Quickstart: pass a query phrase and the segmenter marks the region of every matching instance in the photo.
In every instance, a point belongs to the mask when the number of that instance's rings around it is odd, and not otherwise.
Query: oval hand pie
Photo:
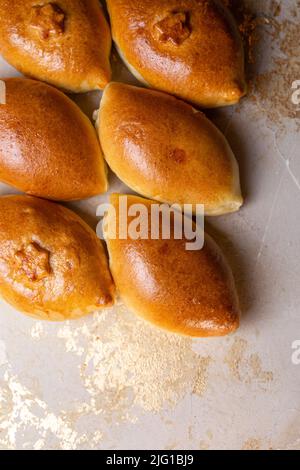
[[[61,200],[75,200],[97,195],[107,190],[107,182],[105,164],[95,130],[89,120],[73,102],[61,92],[54,88],[41,82],[27,79],[18,78],[5,80],[6,96],[6,104],[0,104],[0,181],[9,184],[26,193],[48,199]]]
[[[99,126],[100,139],[106,160],[116,175],[131,188],[142,195],[168,203],[191,204],[204,204],[206,215],[220,215],[238,210],[242,204],[238,166],[233,154],[225,138],[220,132],[201,112],[197,112],[189,105],[169,95],[159,92],[111,82],[106,88],[100,105]]]
[[[8,62],[24,74],[47,82],[64,89],[74,92],[84,92],[96,89],[102,89],[109,82],[111,75],[109,58],[111,46],[111,38],[109,28],[98,0],[60,0],[51,2],[46,0],[0,0],[1,21],[0,26],[0,52]]]
[[[244,75],[244,58],[242,42],[233,19],[227,9],[217,0],[107,0],[111,21],[113,38],[124,61],[135,76],[151,87],[168,92],[203,107],[215,107],[237,103],[247,90]]]
[[[111,205],[105,220],[104,227],[106,241],[108,245],[111,271],[118,291],[123,301],[133,312],[154,324],[169,331],[197,337],[216,336],[223,336],[236,330],[239,325],[239,306],[232,274],[220,250],[212,239],[206,234],[204,248],[197,251],[186,251],[186,239],[175,239],[171,230],[171,239],[133,239],[119,236],[120,213],[120,195],[112,195],[110,201]],[[147,209],[146,217],[150,215],[152,201],[133,196],[128,196],[127,205],[129,209],[135,204],[141,204]],[[117,224],[116,237],[111,236],[115,230],[115,220]],[[123,232],[125,223],[120,228]],[[131,222],[129,217],[126,226]]]
[[[114,287],[103,246],[96,235],[82,219],[71,211],[55,203],[27,196],[6,196],[0,198],[0,295],[9,303],[17,309],[36,318],[56,321],[77,318],[98,309],[112,305],[114,298]]]

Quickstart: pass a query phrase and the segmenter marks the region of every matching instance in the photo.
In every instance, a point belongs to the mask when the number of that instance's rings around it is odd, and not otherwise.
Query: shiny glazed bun
[[[31,316],[41,319],[57,321],[78,318],[100,308],[111,306],[114,301],[114,286],[108,267],[106,256],[102,244],[96,235],[82,219],[71,211],[60,205],[47,201],[27,196],[6,196],[0,198],[0,294],[3,299],[17,309]]]
[[[222,336],[235,331],[239,325],[239,306],[232,274],[220,250],[212,239],[206,234],[204,249],[196,251],[186,251],[186,239],[181,240],[175,239],[173,235],[169,241],[161,238],[156,240],[146,239],[120,239],[118,228],[120,221],[119,215],[120,195],[111,195],[111,206],[106,217],[104,227],[106,241],[108,245],[111,271],[118,291],[126,306],[138,315],[159,327],[178,333],[197,337]],[[153,202],[134,196],[128,196],[127,202],[129,209],[135,204],[142,204],[146,206],[149,216]],[[114,212],[116,210],[117,228],[117,237],[113,237],[115,219]]]
[[[219,215],[237,211],[243,203],[241,194],[238,165],[226,139],[221,133],[201,112],[197,112],[189,105],[167,94],[117,83],[111,83],[106,88],[100,105],[99,124],[99,134],[106,161],[119,178],[131,188],[142,195],[168,203],[191,204],[204,204],[206,215]]]
[[[42,0],[0,0],[1,21],[0,26],[0,52],[8,62],[24,74],[52,84],[58,87],[74,92],[84,92],[97,89],[102,89],[110,81],[111,73],[109,58],[111,46],[111,37],[109,28],[98,0],[60,0],[56,1]]]
[[[100,194],[107,190],[107,181],[105,164],[96,133],[90,121],[72,101],[61,92],[51,86],[33,80],[18,78],[5,80],[6,90],[6,104],[0,104],[0,181],[13,186],[29,194],[55,200],[72,200],[81,199]]]
[[[152,87],[175,95],[203,107],[214,107],[236,104],[246,92],[246,84],[244,74],[244,56],[242,42],[232,16],[219,0],[107,0],[111,21],[113,38],[124,61],[132,72],[139,80]]]

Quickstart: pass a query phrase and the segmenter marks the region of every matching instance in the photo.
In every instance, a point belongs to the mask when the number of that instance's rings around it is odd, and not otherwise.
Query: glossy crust
[[[26,75],[52,84],[58,87],[74,92],[84,92],[96,89],[102,89],[110,81],[111,73],[109,58],[111,46],[111,39],[110,30],[98,0],[56,0],[52,2],[47,0],[0,0],[1,21],[0,26],[0,52],[10,64]]]
[[[96,133],[90,121],[72,101],[61,92],[54,88],[41,82],[27,79],[5,79],[6,91],[6,104],[0,104],[0,181],[11,185],[29,194],[55,200],[71,200],[82,199],[102,193],[107,190],[107,181],[105,164]]]
[[[161,240],[139,240],[114,238],[110,236],[114,229],[114,211],[110,208],[104,224],[105,236],[108,245],[111,271],[118,291],[123,301],[133,312],[159,327],[181,334],[198,337],[221,336],[228,334],[236,330],[239,325],[239,306],[232,274],[218,247],[210,237],[206,235],[204,249],[197,251],[189,251],[185,249],[186,240]],[[137,203],[145,204],[149,215],[152,201],[133,196],[128,196],[128,208]],[[112,195],[110,201],[116,212],[118,225],[119,195]]]
[[[6,196],[0,198],[0,295],[9,303],[17,309],[31,316],[41,319],[57,321],[78,318],[98,309],[112,305],[114,300],[114,287],[103,246],[97,236],[81,218],[71,211],[57,204],[28,196]]]
[[[99,134],[106,161],[119,178],[135,191],[150,198],[169,203],[190,204],[204,204],[206,215],[218,215],[237,211],[242,204],[238,166],[234,156],[225,138],[220,132],[201,112],[197,112],[189,105],[167,94],[112,82],[106,88],[101,102],[99,120]]]
[[[138,79],[154,88],[168,92],[200,106],[211,107],[230,105],[238,102],[246,92],[246,86],[244,74],[244,56],[242,42],[232,16],[219,0],[107,0],[111,20],[113,37],[122,58]]]

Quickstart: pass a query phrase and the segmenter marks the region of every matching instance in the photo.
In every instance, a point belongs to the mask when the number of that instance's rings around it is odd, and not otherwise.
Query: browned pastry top
[[[212,239],[206,234],[204,249],[196,251],[186,251],[186,239],[177,240],[171,230],[171,239],[165,240],[160,236],[159,240],[147,239],[121,239],[118,232],[119,218],[120,195],[111,195],[110,202],[116,211],[117,229],[117,235],[115,239],[111,236],[114,230],[114,212],[111,208],[106,218],[105,233],[110,259],[110,268],[119,292],[126,305],[136,313],[157,326],[170,331],[192,336],[221,336],[235,331],[239,325],[239,306],[232,274],[220,250]],[[155,202],[134,196],[128,196],[128,208],[138,203],[146,206],[150,217],[151,205]],[[129,216],[128,221],[128,226],[133,219]]]
[[[32,195],[55,200],[73,200],[86,198],[107,191],[107,181],[104,160],[95,130],[89,120],[69,98],[55,88],[38,81],[19,78],[5,79],[6,91],[6,104],[0,104],[0,180]]]
[[[71,211],[60,205],[40,199],[27,196],[6,196],[0,198],[0,294],[6,301],[19,310],[37,318],[49,320],[61,320],[77,318],[100,308],[112,305],[114,301],[114,287],[108,267],[106,256],[101,242],[97,239],[96,235],[82,219]]]
[[[41,0],[0,0],[1,21],[0,26],[0,52],[10,63],[24,74],[47,82],[73,92],[83,92],[95,89],[102,89],[109,82],[111,74],[109,59],[111,44],[110,30],[98,0],[59,0],[55,1]]]
[[[243,201],[240,189],[239,172],[237,163],[226,139],[216,127],[200,112],[196,113],[192,106],[167,94],[155,91],[112,82],[106,88],[100,105],[99,127],[101,143],[107,163],[121,180],[137,192],[147,197],[169,203],[188,204],[204,204],[206,215],[219,215],[239,210]]]
[[[111,20],[113,37],[123,58],[137,76],[153,87],[173,94],[201,106],[212,107],[236,103],[246,92],[244,73],[244,57],[242,43],[238,30],[231,15],[218,0],[107,0]]]

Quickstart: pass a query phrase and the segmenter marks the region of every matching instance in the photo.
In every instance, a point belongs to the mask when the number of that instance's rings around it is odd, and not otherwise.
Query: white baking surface
[[[299,2],[283,0],[280,16],[273,23],[274,1],[247,1],[253,10],[270,19],[261,26],[254,69],[256,74],[268,73],[262,79],[264,92],[259,86],[238,106],[208,113],[226,134],[240,164],[242,184],[247,203],[239,213],[209,220],[209,226],[232,265],[243,309],[241,328],[235,335],[226,338],[192,340],[162,332],[136,318],[120,306],[73,323],[53,324],[37,322],[19,314],[0,301],[0,449],[300,449],[300,367],[292,364],[292,342],[300,338],[300,158],[299,114],[291,100],[293,80],[300,80],[299,52]],[[101,197],[75,205],[95,226],[95,209]],[[100,95],[94,93],[76,98],[89,114],[97,105]],[[130,74],[118,63],[114,63],[115,78],[130,82]],[[0,60],[0,76],[13,76],[16,72]],[[287,24],[277,41],[272,34],[277,23]],[[113,177],[111,189],[124,191],[124,186]],[[0,184],[0,194],[15,191]]]

